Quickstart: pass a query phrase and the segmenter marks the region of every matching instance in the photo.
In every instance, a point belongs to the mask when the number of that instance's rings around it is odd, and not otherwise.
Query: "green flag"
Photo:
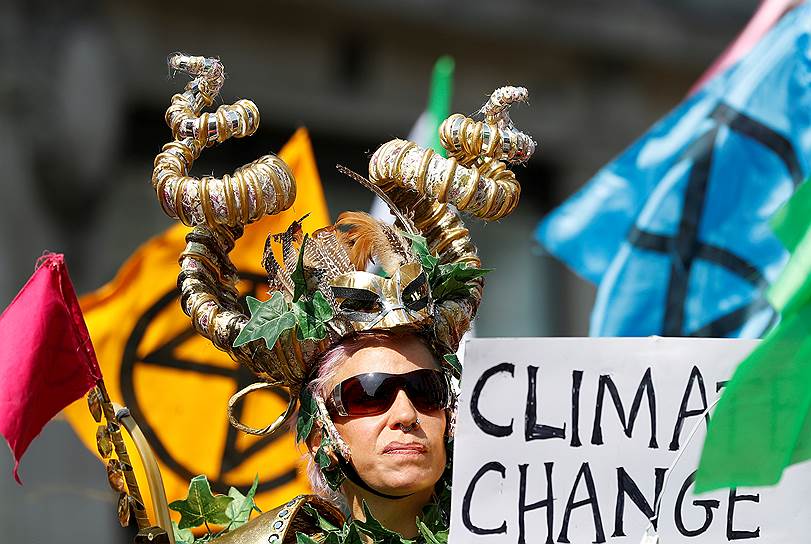
[[[781,313],[781,320],[762,342],[739,366],[726,388],[710,423],[696,478],[696,493],[724,487],[773,485],[778,482],[784,469],[791,464],[811,459],[811,322],[811,184],[805,182],[771,221],[776,234],[791,253],[790,260],[778,279],[770,288],[767,296],[775,309]]]
[[[453,87],[453,78],[455,63],[452,57],[445,55],[436,60],[433,70],[428,106],[426,112],[430,117],[432,139],[429,146],[442,156],[446,156],[446,152],[441,145],[438,130],[441,123],[449,116]]]

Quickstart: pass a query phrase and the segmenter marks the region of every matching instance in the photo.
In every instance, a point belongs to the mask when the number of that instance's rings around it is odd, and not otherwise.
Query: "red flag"
[[[0,317],[0,432],[10,444],[15,460],[14,477],[21,484],[18,473],[20,459],[33,439],[38,435],[46,423],[62,409],[82,396],[102,377],[84,320],[62,254],[47,254],[41,258],[33,275]]]

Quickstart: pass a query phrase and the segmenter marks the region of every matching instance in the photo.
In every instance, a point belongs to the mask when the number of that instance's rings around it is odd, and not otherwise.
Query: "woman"
[[[496,90],[482,109],[483,123],[455,114],[445,121],[439,131],[448,159],[408,141],[393,140],[380,147],[371,158],[369,179],[341,170],[380,196],[397,219],[395,227],[358,212],[345,212],[334,225],[304,236],[300,220],[283,233],[269,236],[263,258],[272,295],[264,302],[249,298],[250,319],[237,304],[236,272],[228,257],[245,224],[290,207],[295,198],[295,182],[287,166],[275,156],[267,155],[221,178],[193,178],[187,172],[204,147],[254,133],[260,120],[256,106],[247,100],[220,107],[214,115],[200,112],[213,102],[223,82],[222,65],[215,59],[174,55],[169,65],[196,76],[183,93],[175,95],[165,117],[175,137],[156,158],[152,182],[165,213],[193,227],[181,258],[181,302],[197,331],[256,373],[260,381],[237,393],[228,404],[231,424],[248,433],[265,435],[278,431],[297,412],[297,439],[306,443],[313,460],[309,475],[319,496],[302,496],[219,538],[224,542],[308,542],[326,538],[328,542],[393,541],[447,534],[450,484],[448,466],[454,402],[450,381],[461,373],[454,354],[481,300],[484,273],[470,237],[457,213],[444,203],[488,221],[503,218],[517,206],[520,187],[505,162],[525,162],[536,144],[513,126],[508,113],[510,104],[527,99],[526,89],[509,87]],[[230,410],[242,397],[260,388],[280,386],[288,388],[291,400],[285,412],[264,429],[249,428],[235,419]],[[380,272],[366,272],[371,262]]]
[[[342,483],[340,496],[333,494],[315,462],[311,462],[309,469],[312,488],[323,496],[336,500],[349,511],[354,519],[364,520],[363,502],[383,526],[408,538],[417,536],[416,519],[433,499],[435,486],[445,470],[447,462],[446,442],[451,395],[448,381],[441,371],[435,355],[417,334],[395,330],[361,334],[337,345],[322,357],[317,376],[308,387],[312,394],[328,400],[330,415],[337,431],[351,451],[351,468],[343,469],[348,479]],[[320,435],[316,432],[309,435],[307,443],[313,459],[320,446]]]

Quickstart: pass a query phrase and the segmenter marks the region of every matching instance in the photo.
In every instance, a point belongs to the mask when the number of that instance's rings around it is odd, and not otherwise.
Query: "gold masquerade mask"
[[[337,276],[331,283],[331,289],[339,310],[350,322],[355,331],[365,331],[373,328],[386,329],[409,324],[423,324],[430,321],[433,309],[427,276],[419,263],[409,263],[399,267],[389,279],[362,270]]]

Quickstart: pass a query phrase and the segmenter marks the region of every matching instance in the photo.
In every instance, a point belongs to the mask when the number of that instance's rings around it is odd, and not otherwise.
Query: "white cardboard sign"
[[[694,496],[692,482],[706,431],[703,413],[715,400],[737,365],[758,342],[747,340],[652,338],[545,338],[475,339],[467,343],[454,451],[453,496],[450,540],[454,544],[551,543],[641,543],[658,494],[662,497],[657,529],[660,544],[748,542],[759,544],[790,544],[811,541],[811,502],[806,499],[811,488],[811,465],[801,464],[787,470],[780,484],[771,488],[724,490]],[[667,469],[683,448],[684,453],[668,478]],[[693,428],[698,430],[689,446],[684,447]]]

